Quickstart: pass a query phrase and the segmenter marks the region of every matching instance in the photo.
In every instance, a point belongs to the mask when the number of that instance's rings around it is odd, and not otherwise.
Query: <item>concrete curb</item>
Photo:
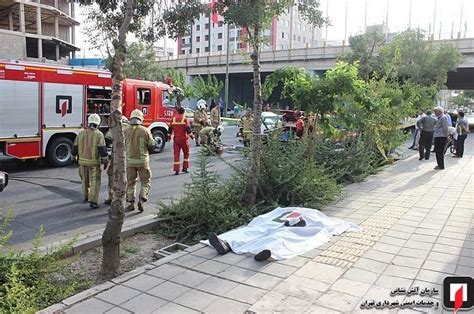
[[[106,226],[98,230],[83,234],[81,236],[55,242],[39,248],[39,253],[45,254],[53,249],[58,248],[72,242],[72,245],[64,252],[63,257],[65,258],[70,257],[81,252],[86,251],[102,245],[102,234]],[[156,229],[159,223],[159,219],[156,218],[156,215],[148,215],[131,220],[124,222],[121,234],[122,238],[127,238],[143,231]]]

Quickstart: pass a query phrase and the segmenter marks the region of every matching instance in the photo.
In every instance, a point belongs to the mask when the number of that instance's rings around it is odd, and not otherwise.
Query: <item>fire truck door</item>
[[[39,136],[39,82],[29,82],[6,80],[0,80],[0,138],[31,137]]]
[[[82,126],[83,120],[84,101],[83,98],[83,85],[48,83],[44,83],[43,94],[43,102],[44,118],[43,123],[46,128],[59,127],[78,128]]]
[[[135,102],[135,108],[141,110],[144,115],[144,125],[148,125],[154,122],[155,111],[154,98],[155,97],[153,89],[149,87],[142,87],[138,86],[134,88],[136,97]]]

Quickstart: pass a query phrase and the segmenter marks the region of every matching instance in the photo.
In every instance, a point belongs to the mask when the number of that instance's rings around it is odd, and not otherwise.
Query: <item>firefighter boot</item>
[[[144,207],[143,206],[146,201],[146,199],[142,198],[141,197],[138,203],[138,210],[141,214],[144,211]]]
[[[224,255],[225,254],[231,250],[230,247],[227,242],[222,240],[218,238],[217,234],[213,232],[212,232],[208,234],[208,239],[210,243],[216,250],[220,255]]]
[[[135,210],[135,206],[134,202],[129,202],[129,204],[125,210],[127,212],[133,211]]]
[[[267,249],[263,250],[259,253],[254,256],[255,261],[264,261],[270,258],[271,256],[271,251]]]
[[[99,207],[97,203],[93,202],[90,202],[90,207],[94,209],[97,209]]]

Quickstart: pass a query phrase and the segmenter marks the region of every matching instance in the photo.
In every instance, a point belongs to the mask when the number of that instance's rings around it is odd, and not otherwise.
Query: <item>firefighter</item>
[[[178,114],[173,117],[169,130],[169,135],[174,134],[173,143],[174,159],[174,163],[173,168],[175,175],[179,175],[180,165],[180,153],[182,149],[184,157],[183,161],[182,172],[188,173],[189,165],[189,144],[188,139],[191,134],[192,138],[191,129],[188,119],[186,119],[185,114],[184,108],[180,107],[178,110]]]
[[[125,135],[127,163],[127,201],[129,204],[126,210],[132,212],[135,208],[135,197],[137,178],[138,176],[140,179],[141,187],[139,195],[138,208],[139,213],[144,211],[143,204],[148,200],[148,196],[151,186],[151,178],[152,174],[149,165],[149,155],[148,150],[153,149],[155,145],[152,135],[148,129],[142,126],[144,117],[142,111],[136,109],[132,111],[130,119],[130,125],[125,131]]]
[[[218,127],[213,127],[209,126],[202,129],[200,133],[201,140],[201,145],[203,145],[205,149],[209,150],[209,152],[213,152],[219,155],[223,152],[222,146],[220,142],[220,137],[222,134],[224,130],[223,126],[219,125]]]
[[[82,188],[85,202],[89,202],[91,208],[98,209],[98,202],[101,180],[101,163],[107,163],[107,153],[105,139],[103,133],[98,130],[101,120],[100,116],[96,114],[91,114],[88,118],[88,127],[80,131],[75,140],[72,152],[72,156],[78,156],[79,169],[79,173],[82,183]]]
[[[113,151],[111,148],[109,158],[108,167],[103,167],[107,169],[108,181],[108,197],[106,201],[103,203],[107,204],[111,204],[113,199],[113,168],[114,170],[113,163]],[[113,144],[113,139],[111,130],[109,129],[105,136],[105,140],[108,147],[112,148]],[[122,128],[125,132],[126,127],[128,127],[128,119],[124,116],[121,117]]]
[[[244,145],[245,147],[249,147],[253,131],[252,129],[253,127],[253,119],[250,110],[247,110],[244,117],[243,116],[241,120],[239,126],[241,130],[240,132],[242,136]]]
[[[221,117],[220,106],[219,104],[215,104],[217,105],[211,110],[210,115],[211,122],[211,126],[215,128],[219,126],[221,123]]]
[[[199,138],[199,134],[202,128],[208,125],[208,119],[206,111],[207,108],[205,100],[202,99],[198,101],[197,105],[197,109],[194,113],[193,122],[194,133],[196,146],[200,146]]]

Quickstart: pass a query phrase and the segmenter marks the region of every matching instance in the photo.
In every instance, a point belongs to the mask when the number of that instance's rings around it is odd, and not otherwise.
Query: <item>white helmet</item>
[[[220,125],[216,127],[216,131],[221,134],[224,132],[224,127],[221,125]]]
[[[94,124],[98,126],[99,124],[100,126],[101,120],[101,119],[99,115],[97,114],[91,114],[88,118],[88,124]]]
[[[122,115],[121,120],[122,127],[124,127],[128,126],[129,122],[128,120],[124,115],[123,117]]]
[[[205,100],[201,99],[197,102],[197,109],[202,110],[207,108],[207,104]]]
[[[136,110],[133,110],[130,117],[131,119],[135,118],[141,120],[139,121],[143,122],[144,116],[142,111],[138,109],[134,109]]]

